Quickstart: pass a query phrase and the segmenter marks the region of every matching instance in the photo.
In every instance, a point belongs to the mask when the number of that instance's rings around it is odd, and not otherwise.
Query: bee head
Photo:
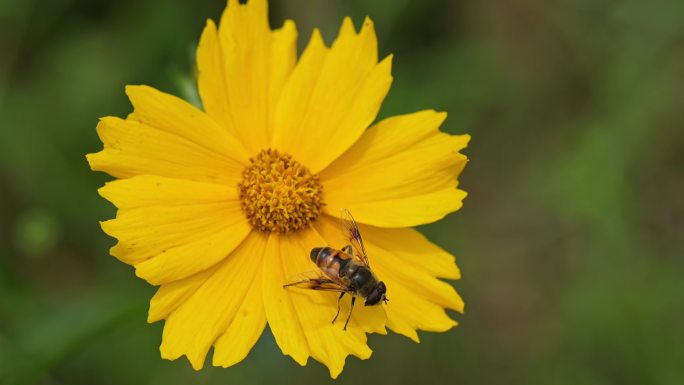
[[[387,302],[386,296],[385,295],[386,291],[386,287],[384,282],[379,282],[377,286],[371,292],[366,299],[365,306],[370,306],[378,304],[380,301]]]

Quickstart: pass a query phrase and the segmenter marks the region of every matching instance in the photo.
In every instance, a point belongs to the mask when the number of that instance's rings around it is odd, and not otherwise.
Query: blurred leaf
[[[17,221],[15,225],[15,242],[19,250],[26,255],[34,257],[43,256],[55,246],[59,240],[61,231],[60,226],[56,218],[50,213],[46,211],[35,208],[24,213]]]
[[[682,93],[684,86],[684,1],[674,0],[651,2],[586,0],[478,2],[383,0],[270,0],[272,26],[292,17],[298,24],[300,53],[315,25],[331,44],[345,15],[351,15],[358,27],[366,14],[375,21],[381,56],[394,52],[393,85],[380,117],[432,108],[449,112],[443,131],[474,135],[466,152],[471,160],[459,183],[469,194],[461,211],[423,228],[431,240],[455,254],[464,277],[453,284],[466,301],[466,314],[457,316],[460,326],[446,333],[421,333],[420,345],[396,335],[368,337],[375,354],[367,361],[349,358],[344,372],[335,384],[384,383],[635,384],[684,384],[683,303],[684,242],[681,238],[684,176]],[[135,277],[132,268],[107,255],[114,241],[101,232],[97,221],[114,217],[115,208],[98,196],[96,189],[111,177],[90,171],[83,155],[103,148],[94,129],[100,116],[126,116],[132,109],[123,91],[126,84],[147,84],[200,105],[195,85],[194,50],[207,18],[219,19],[225,1],[168,2],[163,0],[117,1],[58,0],[49,2],[2,0],[0,4],[0,369],[0,383],[111,384],[331,383],[323,366],[312,362],[304,369],[282,354],[267,331],[245,361],[228,370],[210,367],[196,373],[184,358],[170,363],[158,357],[163,323],[145,324],[146,303],[154,290]]]
[[[146,303],[142,301],[131,302],[125,298],[120,291],[116,292],[111,288],[91,289],[90,292],[72,300],[60,302],[57,307],[42,309],[48,314],[34,314],[32,318],[24,321],[17,333],[17,338],[12,345],[13,359],[8,361],[9,367],[7,376],[2,383],[9,384],[30,384],[48,375],[52,369],[67,357],[103,335],[110,332],[133,317],[140,318],[140,314],[145,312]]]

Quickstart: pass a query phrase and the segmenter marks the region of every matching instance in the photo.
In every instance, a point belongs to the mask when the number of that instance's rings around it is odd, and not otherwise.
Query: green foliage
[[[683,316],[684,230],[684,139],[681,91],[684,87],[684,4],[680,1],[622,1],[478,2],[382,0],[272,0],[273,26],[290,17],[299,24],[300,47],[317,24],[330,43],[343,16],[350,13],[358,26],[366,14],[376,21],[382,55],[395,52],[394,85],[380,116],[433,108],[450,112],[444,131],[473,135],[461,186],[470,193],[461,211],[422,229],[432,240],[455,253],[464,279],[454,284],[466,300],[466,315],[456,316],[462,325],[446,334],[422,333],[420,346],[397,335],[369,337],[375,356],[367,362],[350,358],[338,384],[368,380],[393,383],[630,384],[684,384]],[[326,369],[316,363],[304,369],[282,355],[267,332],[244,362],[228,370],[208,367],[197,374],[186,361],[169,362],[159,359],[161,324],[146,325],[146,303],[155,290],[134,277],[130,269],[107,255],[113,242],[100,231],[97,221],[112,217],[115,210],[95,193],[108,178],[90,171],[83,155],[102,148],[94,130],[99,116],[124,116],[131,111],[123,91],[124,84],[148,84],[200,104],[194,84],[193,52],[206,18],[219,18],[222,2],[27,0],[0,1],[0,331],[0,384],[53,384],[319,383],[329,381]]]

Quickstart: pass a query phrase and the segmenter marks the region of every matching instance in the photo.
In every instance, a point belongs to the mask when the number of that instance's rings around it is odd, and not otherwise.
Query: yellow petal
[[[310,354],[310,349],[295,306],[290,297],[283,287],[290,275],[286,272],[281,255],[281,239],[273,233],[269,239],[264,259],[263,277],[262,286],[264,304],[268,322],[277,343],[284,354],[289,355],[300,365],[305,365]],[[302,271],[312,270],[312,266],[299,267],[302,264],[297,256],[293,255],[293,260]],[[301,254],[302,250],[296,251]]]
[[[321,173],[327,204],[325,210],[329,215],[338,216],[340,208],[347,208],[353,213],[357,221],[381,227],[408,227],[435,221],[460,208],[466,193],[457,189],[457,178],[468,159],[458,152],[468,144],[469,135],[452,136],[439,131],[439,127],[446,117],[446,113],[439,113],[430,110],[385,119],[372,127],[345,153]]]
[[[142,176],[130,179],[112,182],[100,190],[103,196],[121,206],[116,218],[102,223],[103,230],[120,241],[111,250],[111,254],[126,263],[136,265],[136,274],[153,284],[166,283],[187,277],[210,267],[224,258],[241,242],[251,229],[241,210],[235,188],[204,183],[147,176]]]
[[[408,337],[415,341],[420,342],[416,330],[440,332],[447,331],[458,324],[448,316],[442,307],[414,292],[411,285],[396,279],[395,275],[386,270],[387,262],[382,260],[376,263],[378,274],[388,287],[388,295],[389,303],[385,306],[388,317],[387,326],[393,331]]]
[[[255,286],[260,284],[262,257],[266,244],[266,235],[253,231],[234,252],[219,265],[214,273],[204,281],[188,299],[168,316],[164,328],[160,350],[163,358],[174,360],[183,355],[187,356],[193,367],[197,370],[202,368],[208,351],[217,338],[231,328],[244,326],[244,314],[238,314],[248,309],[256,313],[263,312],[259,307],[261,299],[255,305],[255,297],[249,293]],[[235,339],[229,343],[238,351],[250,350],[256,340],[253,336],[257,330],[259,335],[266,324],[262,321],[246,327],[251,329],[247,335],[234,335]],[[221,354],[231,353],[221,350]]]
[[[269,134],[272,134],[275,122],[276,106],[286,82],[295,67],[297,58],[297,30],[294,22],[290,20],[286,20],[282,28],[273,31],[272,37],[270,70],[269,97]]]
[[[268,8],[266,0],[251,0],[245,5],[231,0],[222,16],[218,31],[213,22],[209,20],[202,35],[198,49],[197,56],[199,75],[198,83],[199,91],[204,107],[208,114],[219,122],[230,132],[241,140],[253,155],[268,145],[276,102],[285,81],[295,64],[297,31],[293,22],[287,21],[281,29],[271,32],[268,23]]]
[[[137,175],[150,174],[168,177],[234,185],[239,182],[244,165],[206,148],[195,144],[181,136],[157,129],[141,122],[110,117],[101,118],[96,130],[104,144],[104,149],[97,153],[86,155],[91,167],[94,171],[103,171],[117,178],[129,178]]]
[[[350,18],[345,18],[337,39],[328,51],[315,30],[309,46],[287,82],[277,105],[275,132],[273,136],[273,147],[290,154],[313,172],[319,172],[353,144],[373,121],[392,82],[390,56],[378,64],[377,59],[377,41],[372,21],[366,18],[360,33],[356,33]],[[321,152],[320,143],[326,143],[325,150]]]
[[[235,201],[237,189],[233,186],[168,178],[151,175],[141,175],[130,178],[111,181],[97,191],[102,196],[113,203],[118,209],[127,209],[152,206],[179,206],[209,203],[224,203],[228,201]]]
[[[264,308],[262,290],[262,275],[260,270],[249,288],[232,322],[228,328],[217,340],[214,345],[213,365],[216,366],[228,367],[240,362],[244,359],[260,337],[266,325],[266,316]],[[267,239],[263,236],[263,248],[265,248]],[[251,256],[251,258],[264,257],[256,254]]]
[[[385,229],[359,224],[359,229],[367,250],[372,271],[386,284],[389,303],[383,306],[387,314],[387,326],[394,331],[419,341],[415,329],[434,331],[445,331],[457,324],[445,314],[444,307],[463,312],[463,301],[450,284],[438,279],[429,271],[435,267],[420,265],[418,258],[434,251],[435,247],[421,237],[416,237],[412,229]],[[336,219],[325,216],[317,220],[317,230],[327,239],[340,244],[344,243]],[[436,259],[430,258],[422,262],[428,264]],[[413,251],[419,252],[415,255],[409,255]],[[419,248],[426,248],[422,253]],[[440,259],[445,257],[440,255]]]
[[[186,278],[174,281],[166,284],[162,284],[150,301],[147,323],[153,323],[166,318],[192,295],[208,278],[212,276],[220,264],[218,264],[210,268]]]
[[[412,228],[380,228],[372,226],[360,225],[363,229],[363,236],[373,240],[373,243],[383,250],[393,250],[394,256],[406,263],[410,264],[415,268],[421,270],[430,275],[437,277],[451,279],[460,279],[461,275],[458,267],[456,264],[454,256],[444,250],[428,240],[418,231]]]
[[[243,164],[247,161],[248,155],[243,147],[236,138],[228,133],[206,114],[189,103],[177,97],[162,92],[147,86],[126,86],[126,92],[134,108],[134,112],[130,115],[128,119],[136,120],[172,134],[180,136],[197,145],[212,151],[219,156]]]
[[[277,106],[276,121],[276,129],[274,133],[273,144],[275,148],[282,148],[289,143],[294,135],[294,131],[287,132],[288,127],[298,127],[309,110],[309,104],[317,81],[329,50],[326,46],[318,29],[314,29],[309,42],[297,64],[286,83]]]
[[[128,86],[126,90],[134,107],[134,112],[125,120],[113,118],[103,118],[98,126],[98,132],[105,145],[104,151],[87,156],[94,170],[106,171],[114,176],[122,178],[142,174],[155,174],[173,177],[214,181],[227,181],[232,185],[247,162],[248,155],[243,146],[205,114],[188,103],[180,99],[145,86]]]
[[[356,322],[351,322],[347,330],[343,330],[343,323],[339,321],[333,325],[331,321],[336,314],[338,293],[332,292],[322,292],[293,288],[282,288],[288,279],[299,273],[317,268],[309,259],[309,253],[311,248],[326,242],[311,229],[291,234],[283,235],[271,234],[267,248],[263,272],[263,286],[264,304],[269,325],[279,346],[284,353],[293,357],[300,365],[304,365],[309,355],[328,367],[331,377],[336,378],[342,370],[346,356],[351,354],[363,359],[370,357],[371,351],[366,344],[366,336],[363,330],[357,326]],[[352,319],[356,317],[354,312]]]
[[[216,26],[212,20],[207,20],[207,24],[202,33],[197,49],[196,55],[198,74],[198,91],[202,102],[203,108],[209,116],[224,127],[230,132],[237,136],[237,130],[230,110],[230,106],[225,88],[227,83],[225,77],[223,65],[224,60]]]

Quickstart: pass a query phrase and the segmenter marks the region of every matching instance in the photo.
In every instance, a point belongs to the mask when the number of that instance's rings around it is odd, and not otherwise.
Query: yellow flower
[[[297,59],[295,24],[289,20],[278,30],[269,29],[266,0],[251,0],[247,5],[230,0],[218,27],[209,20],[197,48],[198,85],[203,111],[180,99],[145,86],[128,86],[126,90],[135,111],[126,118],[104,117],[96,127],[105,149],[87,156],[91,168],[117,177],[98,191],[118,208],[116,219],[102,222],[103,231],[119,240],[110,253],[123,262],[134,266],[137,276],[160,288],[151,300],[148,322],[165,320],[161,348],[161,357],[173,360],[185,354],[195,369],[201,369],[210,348],[214,346],[213,365],[227,367],[243,360],[268,324],[281,351],[303,366],[310,356],[328,366],[331,377],[338,377],[349,354],[368,359],[367,333],[386,333],[385,326],[418,342],[417,330],[445,331],[456,325],[444,309],[463,310],[463,303],[453,287],[438,278],[457,279],[461,276],[453,257],[410,227],[438,220],[459,208],[466,193],[457,188],[457,178],[467,160],[458,152],[466,146],[469,136],[451,136],[438,131],[447,114],[429,110],[388,118],[370,127],[391,84],[391,55],[378,62],[376,38],[372,22],[367,18],[358,34],[349,18],[344,19],[336,41],[328,48],[316,29],[303,53]],[[330,324],[337,309],[337,293],[282,288],[290,276],[316,268],[309,258],[311,248],[328,244],[339,249],[345,244],[337,222],[340,208],[348,208],[358,220],[374,273],[386,283],[389,304],[355,308],[346,332],[340,323]],[[340,314],[350,311],[347,298]]]

